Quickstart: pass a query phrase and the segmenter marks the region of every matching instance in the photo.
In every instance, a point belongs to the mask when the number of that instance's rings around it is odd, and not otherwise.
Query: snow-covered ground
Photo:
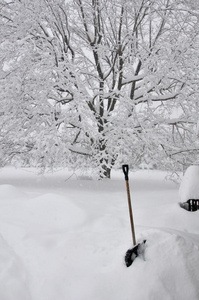
[[[144,300],[178,300],[199,300],[199,212],[189,212],[179,207],[179,201],[178,186],[171,182],[164,180],[165,173],[157,171],[144,171],[130,172],[130,186],[137,242],[147,239],[145,259],[138,257],[130,268],[126,268],[124,262],[124,256],[128,248],[132,247],[125,182],[122,171],[114,172],[112,180],[97,181],[78,179],[74,174],[69,180],[70,172],[62,171],[42,176],[37,176],[33,169],[20,169],[6,168],[0,170],[0,300],[7,300]]]

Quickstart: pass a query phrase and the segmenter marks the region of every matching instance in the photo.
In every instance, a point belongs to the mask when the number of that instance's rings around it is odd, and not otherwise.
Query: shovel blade
[[[136,245],[132,248],[127,250],[125,257],[125,263],[127,267],[131,266],[133,262],[139,255],[143,255],[144,253],[146,240],[143,241],[143,242]]]

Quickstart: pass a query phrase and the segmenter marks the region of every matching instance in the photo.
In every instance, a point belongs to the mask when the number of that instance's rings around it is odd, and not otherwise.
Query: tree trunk
[[[102,165],[102,170],[100,170],[100,179],[108,178],[109,180],[111,177],[111,169],[113,169],[105,164]]]

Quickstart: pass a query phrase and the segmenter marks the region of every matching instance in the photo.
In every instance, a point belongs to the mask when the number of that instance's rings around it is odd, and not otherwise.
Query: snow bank
[[[103,295],[101,299],[105,300],[112,299],[117,300],[126,299],[130,300],[132,299],[141,300],[145,299],[150,300],[156,299],[167,300],[185,300],[190,299],[195,300],[199,299],[199,289],[198,285],[199,279],[199,274],[198,270],[199,266],[199,255],[198,246],[188,241],[181,235],[167,232],[163,230],[150,230],[143,233],[147,240],[147,247],[145,253],[145,262],[141,256],[135,260],[132,266],[127,269],[119,267],[114,269],[114,279],[106,278],[109,283],[106,292],[103,288],[102,296]],[[91,298],[93,299],[100,300],[100,296],[95,297],[94,293]],[[82,299],[87,299],[83,297]]]
[[[184,202],[190,199],[199,199],[199,166],[193,166],[195,165],[188,167],[182,179],[179,191],[180,198],[182,202]]]
[[[197,245],[190,241],[190,237],[184,236],[179,234],[171,233],[164,231],[155,231],[157,230],[148,232],[148,238],[146,253],[146,262],[142,264],[139,274],[140,278],[142,275],[142,281],[147,282],[147,285],[145,289],[145,297],[141,298],[140,296],[136,299],[159,299],[163,300],[170,299],[170,300],[177,299],[183,300],[192,299],[199,299],[199,290],[198,286],[199,278],[199,250]],[[134,274],[135,276],[135,272],[133,269]],[[138,280],[140,284],[140,280]]]
[[[199,289],[198,285],[199,279],[199,256],[198,245],[192,242],[190,236],[188,239],[179,233],[175,234],[162,230],[148,230],[143,232],[142,236],[147,239],[147,245],[145,253],[145,260],[141,257],[136,258],[131,267],[126,268],[123,261],[125,252],[122,245],[118,244],[113,248],[110,241],[110,251],[101,245],[92,255],[90,251],[86,254],[81,247],[82,253],[86,261],[82,262],[76,267],[78,271],[72,273],[75,279],[68,278],[68,286],[67,291],[69,299],[80,300],[85,300],[89,299],[98,300],[111,300],[109,299],[119,300],[123,299],[130,300],[141,300],[145,299],[150,300],[158,299],[165,300],[185,300],[189,299],[194,300],[199,300]],[[69,263],[68,268],[72,270]],[[78,289],[74,288],[78,285]],[[54,300],[51,296],[50,300]],[[82,271],[87,269],[87,272]]]
[[[0,235],[0,299],[3,300],[30,300],[31,298],[28,285],[27,275],[21,260],[15,253],[11,247],[9,247],[5,240]]]
[[[67,229],[74,228],[81,225],[86,220],[86,214],[83,209],[82,209],[70,201],[67,196],[63,197],[58,194],[54,193],[47,193],[40,196],[36,197],[29,200],[24,203],[23,207],[17,213],[19,218],[25,217],[24,221],[31,227],[35,224],[34,228],[39,230],[40,232],[44,230],[54,230],[63,229],[61,230]]]
[[[26,195],[25,194],[21,189],[15,187],[15,186],[8,184],[1,184],[0,187],[0,201],[5,199],[22,198]]]

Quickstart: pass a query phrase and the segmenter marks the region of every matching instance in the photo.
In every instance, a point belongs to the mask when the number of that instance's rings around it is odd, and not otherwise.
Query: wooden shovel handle
[[[125,176],[126,186],[128,202],[129,213],[131,226],[132,236],[133,241],[133,245],[136,245],[135,231],[134,226],[133,215],[131,202],[130,191],[129,187],[128,176],[129,166],[127,165],[123,165],[122,168]]]

